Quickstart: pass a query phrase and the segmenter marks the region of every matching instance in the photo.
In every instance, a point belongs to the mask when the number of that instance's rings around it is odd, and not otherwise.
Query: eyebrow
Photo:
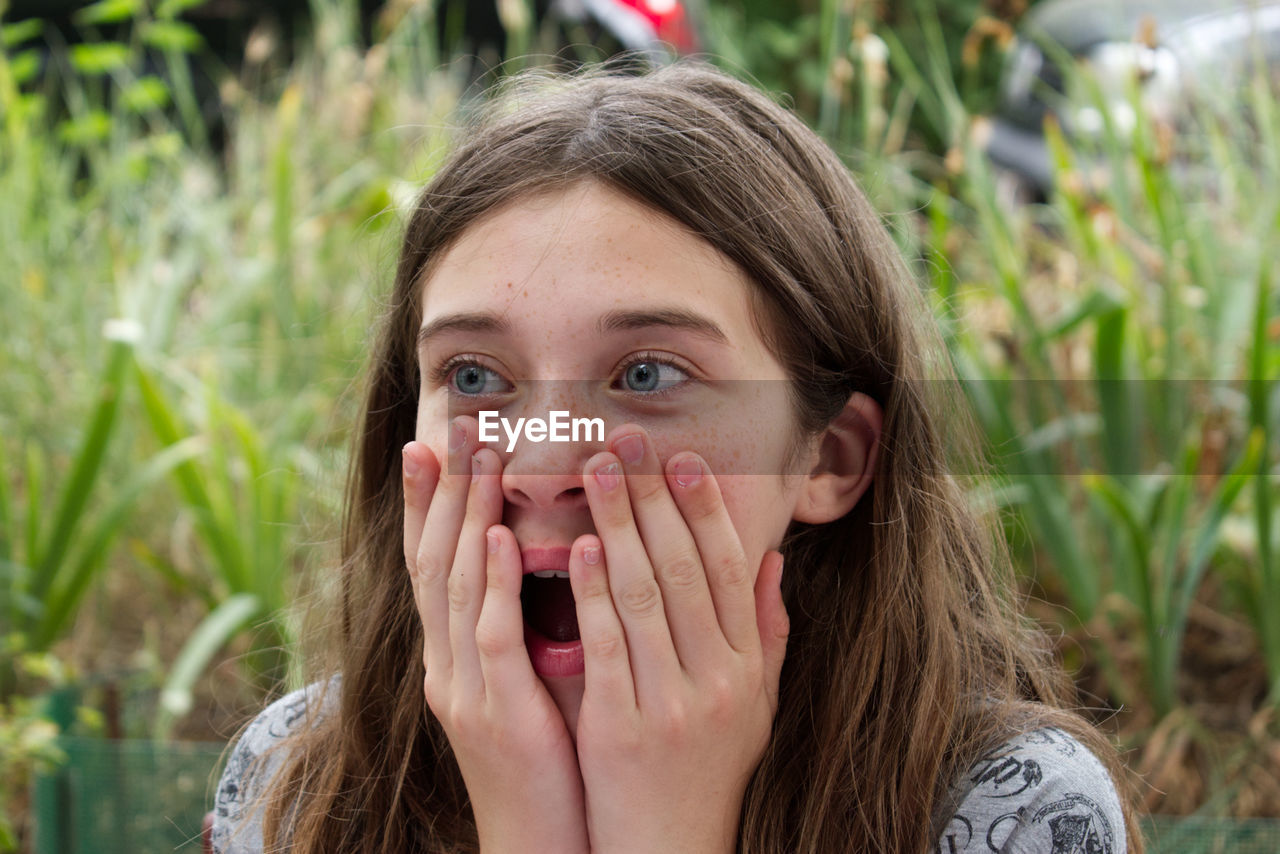
[[[715,322],[699,314],[680,308],[671,307],[646,310],[613,310],[602,316],[597,323],[597,331],[601,334],[618,331],[663,327],[684,330],[725,345],[729,344],[727,335]],[[482,312],[466,312],[442,316],[421,327],[418,337],[419,348],[423,346],[431,339],[450,332],[503,334],[510,333],[511,325],[503,316]]]

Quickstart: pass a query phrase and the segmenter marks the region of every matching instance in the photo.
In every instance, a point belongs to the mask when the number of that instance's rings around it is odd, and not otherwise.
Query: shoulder
[[[262,850],[261,816],[255,810],[255,799],[284,761],[283,752],[266,755],[271,748],[281,743],[303,723],[310,705],[320,701],[322,711],[336,703],[340,675],[335,675],[326,682],[317,682],[290,693],[272,703],[259,713],[243,732],[230,753],[215,795],[212,840],[215,854],[251,854]]]
[[[939,852],[1027,852],[1088,851],[1103,854],[1123,854],[1127,847],[1121,802],[1114,783],[1102,762],[1082,743],[1061,729],[1046,727],[1020,734],[982,757],[957,785],[959,802],[939,841]]]

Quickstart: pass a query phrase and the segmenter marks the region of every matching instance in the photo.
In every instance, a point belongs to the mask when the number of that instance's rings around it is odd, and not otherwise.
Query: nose
[[[505,455],[502,477],[502,487],[507,503],[527,509],[545,509],[584,510],[588,508],[581,470],[588,459],[604,448],[603,438],[607,432],[602,425],[593,429],[582,422],[591,416],[577,401],[564,382],[547,381],[544,394],[534,395],[535,403],[527,409],[511,415],[504,414],[513,424],[516,417],[523,416],[527,419],[542,419],[549,426],[541,439],[522,430],[511,451]],[[554,422],[559,424],[559,431],[550,430]],[[578,423],[575,442],[574,427],[575,419]],[[567,440],[556,440],[557,432]]]
[[[516,465],[508,465],[502,476],[502,487],[506,500],[514,505],[530,509],[560,508],[576,510],[588,507],[581,473],[569,471],[567,467],[573,460],[556,461],[541,458],[536,464],[526,465],[529,456],[525,454]],[[577,467],[584,464],[590,453],[576,460]],[[531,470],[545,466],[545,473]]]

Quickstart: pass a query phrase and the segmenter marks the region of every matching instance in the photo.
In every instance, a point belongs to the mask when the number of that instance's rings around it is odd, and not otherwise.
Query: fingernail
[[[695,484],[700,480],[702,473],[701,463],[696,459],[690,458],[684,458],[677,463],[674,469],[676,483],[682,487],[689,487]]]
[[[626,464],[635,464],[643,460],[644,450],[643,441],[639,435],[631,434],[619,439],[615,444],[613,450]]]
[[[486,533],[487,547],[489,554],[495,554],[499,550],[500,544],[500,539],[495,532],[490,531]]]
[[[600,560],[600,549],[596,546],[586,546],[583,550],[583,558],[585,563],[593,566],[598,564]]]
[[[618,485],[619,479],[619,466],[615,463],[610,463],[607,465],[596,469],[594,473],[597,481],[603,490],[612,490]]]
[[[483,473],[483,464],[481,459],[477,453],[472,455],[471,462],[471,471],[472,475],[479,475]]]
[[[457,451],[465,444],[466,438],[466,429],[464,425],[455,420],[451,425],[449,445],[450,451]]]
[[[417,477],[421,472],[421,466],[412,456],[408,450],[408,444],[406,444],[403,450],[403,469],[405,476],[412,479]]]

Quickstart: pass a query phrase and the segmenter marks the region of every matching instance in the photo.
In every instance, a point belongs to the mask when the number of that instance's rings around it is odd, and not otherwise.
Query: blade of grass
[[[33,650],[44,650],[57,639],[78,607],[88,586],[105,563],[113,540],[122,530],[124,521],[139,496],[153,487],[178,465],[194,458],[204,451],[205,443],[201,437],[192,437],[164,449],[131,477],[113,496],[110,504],[91,532],[78,545],[76,558],[69,563],[70,568],[46,594],[43,614],[33,634]]]
[[[1270,374],[1272,352],[1268,336],[1268,327],[1271,319],[1272,261],[1264,255],[1257,277],[1250,349],[1248,387],[1250,431],[1260,437],[1261,447],[1254,492],[1255,518],[1259,554],[1260,600],[1260,618],[1256,626],[1262,645],[1271,684],[1270,701],[1280,705],[1280,622],[1273,618],[1280,603],[1280,580],[1277,576],[1271,534],[1273,476],[1270,470],[1270,415],[1268,411],[1273,384]],[[1280,215],[1275,224],[1280,231]]]
[[[1080,547],[1080,540],[1067,497],[1068,492],[1060,476],[1043,452],[1028,448],[1021,432],[1012,421],[1012,397],[1005,382],[986,374],[983,364],[961,351],[954,354],[958,373],[991,442],[998,443],[1001,456],[998,462],[1014,482],[1025,487],[1027,496],[1024,510],[1038,536],[1038,544],[1049,553],[1055,570],[1062,578],[1071,606],[1080,622],[1087,622],[1095,612],[1099,595],[1098,583],[1090,562]]]
[[[176,466],[172,474],[185,503],[194,511],[203,541],[212,554],[232,590],[246,590],[248,582],[247,574],[241,570],[241,559],[235,548],[233,535],[236,525],[235,519],[227,515],[213,499],[205,483],[205,475],[191,459]],[[135,373],[149,423],[158,440],[166,446],[175,444],[184,438],[176,416],[150,374],[139,365]],[[218,447],[216,443],[209,449],[216,453]]]
[[[45,475],[44,458],[33,442],[26,445],[25,466],[26,507],[25,542],[25,565],[31,569],[40,563],[40,522],[43,508]],[[24,589],[29,589],[31,578],[27,577]]]
[[[1095,347],[1096,380],[1103,431],[1103,457],[1109,473],[1126,483],[1131,482],[1139,460],[1137,426],[1134,414],[1136,400],[1140,393],[1140,383],[1131,378],[1126,360],[1126,330],[1129,312],[1123,308],[1116,308],[1097,315]]]
[[[13,559],[15,552],[16,531],[14,525],[11,503],[11,490],[8,461],[5,442],[0,440],[0,560],[7,561]]]
[[[1209,560],[1218,542],[1222,523],[1233,505],[1246,486],[1257,477],[1256,470],[1260,462],[1264,460],[1265,442],[1262,432],[1255,430],[1250,435],[1247,446],[1237,463],[1227,475],[1219,479],[1209,500],[1207,511],[1195,529],[1187,564],[1176,583],[1168,586],[1169,603],[1166,609],[1171,642],[1165,649],[1165,658],[1160,665],[1171,682],[1175,678],[1181,646],[1192,601],[1209,566]]]
[[[161,741],[169,739],[173,723],[190,709],[192,701],[192,688],[214,655],[253,619],[261,614],[262,608],[259,598],[249,593],[237,593],[226,599],[205,618],[189,637],[173,663],[161,692],[161,698],[154,727],[154,737]]]
[[[74,530],[82,521],[84,511],[94,484],[101,470],[109,440],[114,429],[125,377],[133,358],[133,337],[121,336],[110,343],[97,401],[79,450],[74,458],[71,471],[58,500],[51,527],[32,582],[32,595],[41,600],[55,582],[72,541]]]
[[[836,73],[836,59],[844,56],[848,35],[851,31],[852,12],[846,0],[822,0],[820,8],[820,32],[826,34],[822,47],[821,67],[824,73],[819,103],[818,132],[826,139],[834,141],[839,137],[840,115],[844,93],[840,75]]]

